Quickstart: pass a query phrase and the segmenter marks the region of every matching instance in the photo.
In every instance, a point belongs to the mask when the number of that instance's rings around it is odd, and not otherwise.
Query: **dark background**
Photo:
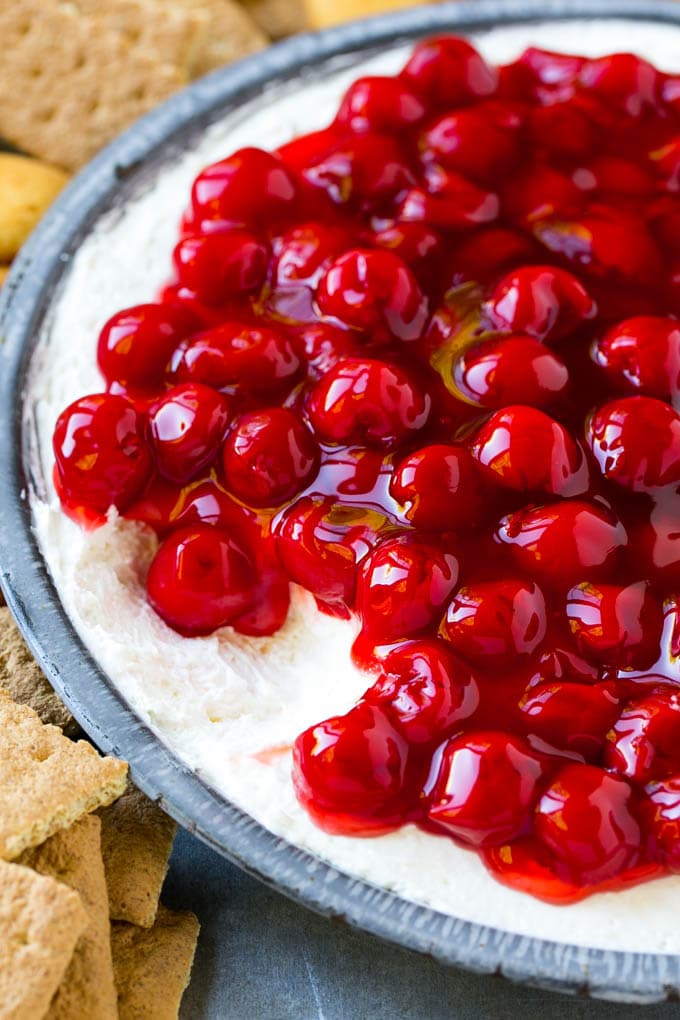
[[[169,907],[195,910],[201,922],[202,930],[192,980],[183,1002],[182,1020],[378,1020],[516,1020],[544,1020],[669,1020],[680,1015],[678,1004],[643,1006],[596,1002],[514,985],[503,979],[444,968],[430,959],[382,943],[334,921],[321,918],[255,881],[186,833],[179,832],[163,899]]]

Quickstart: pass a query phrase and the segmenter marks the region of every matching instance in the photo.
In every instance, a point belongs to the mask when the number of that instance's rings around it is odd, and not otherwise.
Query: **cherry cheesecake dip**
[[[499,29],[471,39],[439,36],[294,82],[230,115],[95,227],[71,267],[33,361],[26,407],[37,422],[42,468],[53,489],[32,501],[37,535],[64,605],[86,644],[133,708],[192,769],[271,830],[348,872],[457,917],[588,946],[678,952],[680,942],[673,899],[680,887],[680,518],[680,28],[640,23],[590,21]]]

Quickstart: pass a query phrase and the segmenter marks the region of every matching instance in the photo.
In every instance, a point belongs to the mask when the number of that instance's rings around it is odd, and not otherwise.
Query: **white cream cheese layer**
[[[63,515],[48,481],[46,498],[33,497],[36,533],[61,598],[82,639],[140,717],[195,771],[273,832],[327,860],[341,870],[457,917],[534,936],[601,948],[679,953],[680,929],[677,919],[680,878],[668,878],[615,894],[601,894],[569,907],[552,907],[494,882],[475,854],[411,827],[374,839],[331,837],[314,826],[295,800],[290,778],[290,744],[305,727],[349,708],[368,684],[349,662],[354,626],[320,615],[308,595],[296,590],[289,620],[281,632],[268,639],[243,638],[226,629],[208,638],[184,639],[165,626],[146,604],[144,578],[156,541],[142,526],[114,519],[98,531],[84,533]],[[190,151],[181,153],[123,207],[102,217],[73,260],[33,359],[26,402],[27,419],[35,423],[43,478],[51,478],[51,434],[59,411],[78,396],[103,389],[95,359],[96,337],[105,319],[119,308],[152,299],[169,274],[170,255],[192,180],[201,167],[247,144],[272,148],[301,133],[327,125],[345,88],[360,72],[393,73],[404,62],[408,47],[372,58],[361,68],[341,69],[271,90],[208,130]],[[666,70],[680,71],[680,27],[626,21],[572,22],[500,28],[474,37],[486,57],[495,63],[513,59],[529,44],[594,56],[622,49],[639,53]]]

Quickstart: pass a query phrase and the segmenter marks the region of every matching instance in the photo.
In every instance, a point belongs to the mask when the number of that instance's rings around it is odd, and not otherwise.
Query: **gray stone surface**
[[[196,910],[203,927],[191,985],[184,998],[182,1020],[397,1020],[507,1020],[517,1017],[557,1020],[669,1020],[680,1015],[679,1005],[631,1006],[584,1000],[512,985],[507,981],[444,968],[431,960],[388,945],[312,914],[243,873],[186,833],[179,833],[164,896],[168,906]]]

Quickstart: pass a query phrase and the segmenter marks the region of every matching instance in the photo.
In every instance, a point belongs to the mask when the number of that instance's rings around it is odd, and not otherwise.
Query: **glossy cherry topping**
[[[155,530],[160,545],[146,577],[149,602],[166,624],[189,638],[229,626],[243,635],[271,635],[286,622],[291,581],[311,593],[322,611],[355,622],[354,664],[366,673],[366,694],[349,712],[312,725],[295,741],[293,775],[297,795],[316,823],[331,833],[373,835],[410,823],[477,850],[498,879],[553,902],[571,902],[595,890],[620,888],[680,867],[680,81],[627,53],[592,60],[530,49],[508,67],[492,68],[464,39],[440,37],[418,43],[400,75],[362,77],[349,88],[331,125],[270,152],[247,147],[204,169],[196,178],[172,257],[173,277],[154,302],[122,310],[102,326],[96,353],[107,391],[79,399],[63,412],[54,431],[55,481],[64,509],[90,528],[116,511]]]

